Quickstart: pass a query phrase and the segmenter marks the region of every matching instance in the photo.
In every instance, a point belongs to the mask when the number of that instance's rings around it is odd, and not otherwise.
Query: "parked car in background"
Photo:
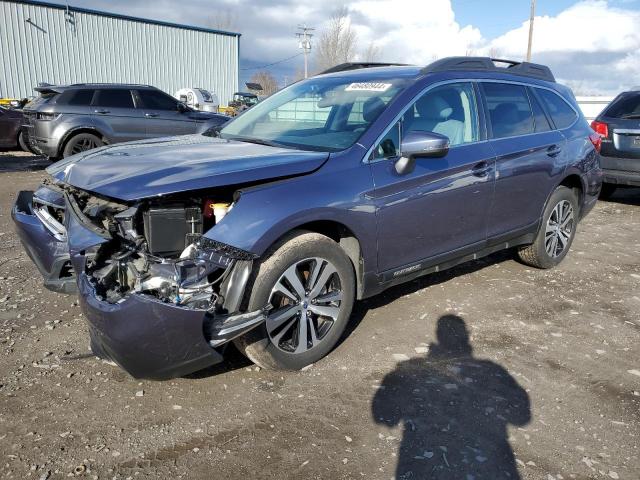
[[[25,151],[29,151],[26,135],[26,133],[23,127],[24,119],[23,114],[21,110],[6,108],[0,105],[0,148],[4,148],[6,149],[18,147]]]
[[[619,186],[640,186],[640,89],[624,92],[617,96],[592,123],[592,127],[602,138],[601,162],[604,175],[604,182],[601,196],[605,198],[610,197]]]
[[[225,123],[229,118],[220,114],[196,111],[155,87],[143,85],[105,84],[74,84],[61,86],[44,85],[36,88],[40,96],[25,107],[24,112],[29,144],[37,151],[54,160],[92,149],[103,145],[171,135],[184,135],[204,132]]]
[[[216,94],[201,88],[184,88],[177,91],[173,96],[177,99],[195,110],[218,113],[219,109],[219,100]]]
[[[595,206],[603,176],[599,164],[600,137],[591,130],[569,89],[556,83],[547,66],[513,62],[502,68],[488,58],[445,58],[425,67],[393,67],[353,69],[353,65],[295,83],[265,99],[214,133],[104,147],[50,166],[51,183],[34,192],[20,191],[12,212],[21,241],[51,287],[77,286],[83,311],[88,321],[93,353],[112,360],[136,377],[166,378],[185,374],[222,361],[226,345],[233,341],[253,362],[267,368],[300,369],[326,356],[341,338],[355,302],[400,283],[505,249],[515,249],[524,263],[539,268],[553,268],[568,255],[579,221]]]

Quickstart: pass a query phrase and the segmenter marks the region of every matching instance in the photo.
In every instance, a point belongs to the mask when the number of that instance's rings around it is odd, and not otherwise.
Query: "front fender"
[[[221,222],[206,233],[205,237],[262,256],[271,245],[288,232],[310,222],[329,221],[343,225],[354,234],[360,243],[366,270],[375,266],[376,219],[374,206],[368,195],[373,187],[369,167],[356,161],[350,166],[337,165],[339,158],[332,158],[318,171],[308,175],[259,186],[243,191],[237,203]]]

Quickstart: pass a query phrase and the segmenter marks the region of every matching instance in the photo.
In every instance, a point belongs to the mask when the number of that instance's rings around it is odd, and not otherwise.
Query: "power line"
[[[298,57],[304,53],[300,52],[296,54],[281,60],[268,64],[260,66],[252,67],[248,67],[240,69],[242,71],[258,69],[262,69],[265,68],[285,62],[294,58]]]

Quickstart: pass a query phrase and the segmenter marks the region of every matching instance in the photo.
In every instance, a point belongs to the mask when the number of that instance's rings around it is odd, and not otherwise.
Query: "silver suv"
[[[42,85],[34,89],[41,95],[24,108],[25,124],[30,146],[38,152],[54,160],[108,144],[165,136],[201,133],[224,124],[230,117],[213,113],[196,111],[155,87],[144,85],[112,84],[74,84],[62,86]]]

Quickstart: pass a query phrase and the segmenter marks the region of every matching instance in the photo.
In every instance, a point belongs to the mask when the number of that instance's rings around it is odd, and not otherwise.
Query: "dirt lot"
[[[391,290],[356,306],[349,334],[329,357],[302,372],[273,372],[257,369],[232,350],[226,364],[185,378],[164,382],[136,381],[123,372],[89,355],[85,324],[74,297],[55,294],[43,289],[36,270],[21,248],[10,219],[10,207],[18,190],[37,186],[47,162],[33,157],[0,154],[0,323],[0,477],[47,479],[78,475],[88,478],[246,478],[500,479],[640,478],[640,189],[618,193],[611,202],[601,202],[581,225],[572,251],[560,268],[540,272],[517,263],[507,252]]]

